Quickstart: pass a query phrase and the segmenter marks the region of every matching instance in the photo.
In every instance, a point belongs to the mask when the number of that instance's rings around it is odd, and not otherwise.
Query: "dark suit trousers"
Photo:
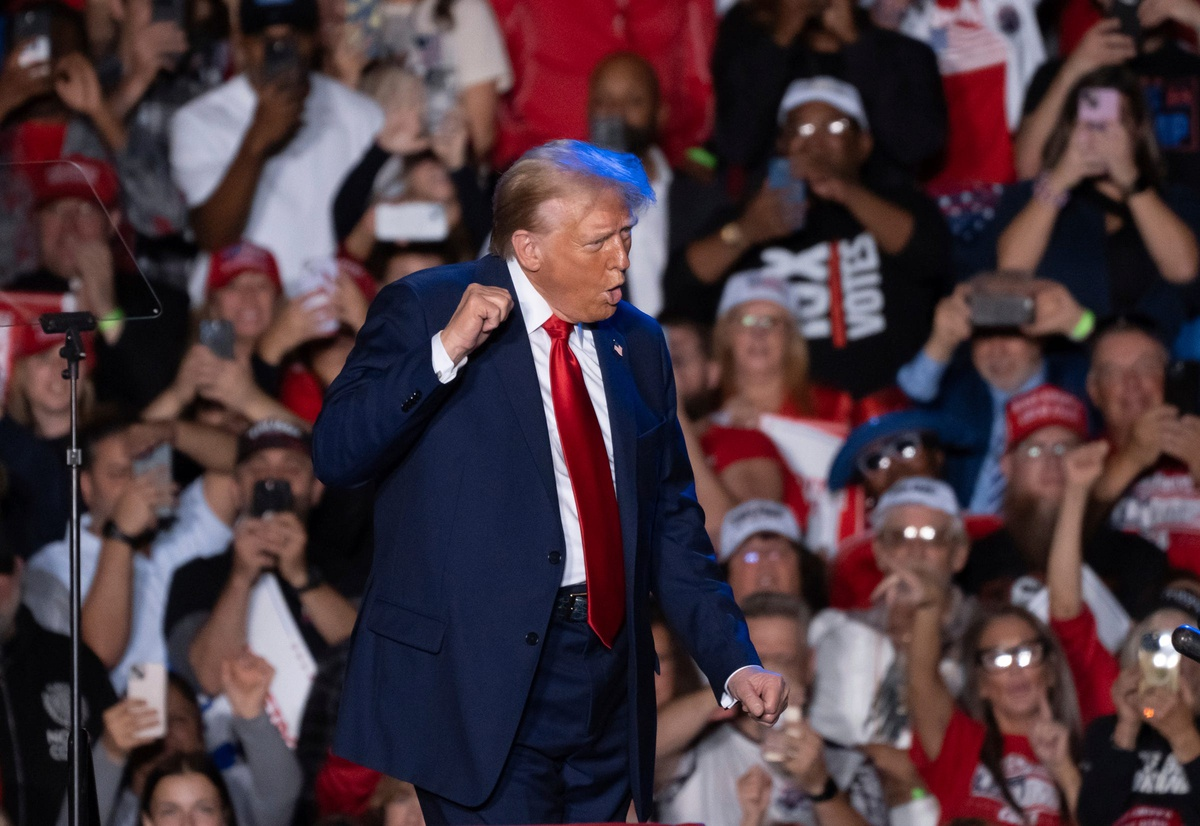
[[[624,821],[630,800],[627,676],[628,664],[627,630],[622,629],[612,650],[606,649],[584,621],[554,618],[549,625],[531,691],[513,744],[494,792],[480,808],[466,808],[418,788],[419,801],[428,826],[448,824],[534,824]],[[502,674],[479,674],[479,680],[504,679]],[[486,715],[489,709],[480,708],[477,714]]]

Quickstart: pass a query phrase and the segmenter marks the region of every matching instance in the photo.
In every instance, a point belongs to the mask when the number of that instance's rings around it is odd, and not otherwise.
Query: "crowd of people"
[[[1200,3],[1189,0],[677,0],[6,0],[0,35],[0,824],[35,826],[66,822],[70,585],[70,399],[57,337],[28,323],[41,311],[87,310],[98,320],[81,364],[83,706],[102,825],[407,826],[423,823],[413,788],[331,753],[347,650],[372,561],[374,490],[325,487],[313,475],[310,430],[378,291],[418,270],[487,255],[497,174],[535,144],[570,137],[637,156],[657,197],[638,218],[623,295],[662,324],[672,356],[679,422],[713,547],[765,665],[791,684],[792,707],[772,730],[721,706],[664,621],[658,624],[656,819],[711,824],[1200,826],[1200,667],[1171,649],[1168,632],[1200,617]],[[427,515],[453,541],[453,513]]]

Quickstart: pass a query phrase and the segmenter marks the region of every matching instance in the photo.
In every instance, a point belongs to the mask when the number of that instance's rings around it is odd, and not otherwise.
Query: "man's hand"
[[[1193,479],[1200,479],[1200,417],[1191,414],[1182,416],[1178,419],[1165,421],[1162,427],[1162,449],[1164,453],[1186,464]]]
[[[824,745],[821,737],[804,719],[786,723],[786,734],[787,740],[786,759],[783,765],[785,772],[795,779],[803,791],[810,796],[820,795],[830,777],[824,759]]]
[[[307,296],[298,296],[283,303],[258,345],[259,356],[268,364],[278,365],[294,349],[308,342],[328,337],[327,330],[331,316],[335,309],[334,304],[310,303]]]
[[[83,307],[98,318],[102,318],[110,314],[116,306],[114,278],[115,272],[111,249],[106,242],[95,240],[80,242],[75,250],[75,269],[80,281],[80,301]]]
[[[238,521],[234,528],[233,561],[231,578],[246,586],[252,585],[262,572],[276,564],[276,557],[268,551],[267,520],[262,518],[246,517]]]
[[[1177,421],[1179,415],[1175,407],[1167,405],[1159,405],[1148,410],[1138,417],[1133,426],[1130,440],[1122,452],[1140,469],[1148,468],[1158,461],[1163,451],[1164,431]]]
[[[275,671],[269,663],[246,648],[237,656],[223,661],[221,665],[221,676],[222,692],[228,700],[234,715],[243,719],[254,719],[263,713],[267,696]]]
[[[490,287],[475,283],[469,285],[452,317],[440,334],[442,343],[453,363],[457,364],[486,341],[492,332],[506,320],[512,310],[514,302],[511,293],[504,288]]]
[[[1138,7],[1138,17],[1143,28],[1151,29],[1169,21],[1173,21],[1185,26],[1192,28],[1200,27],[1200,5],[1192,0],[1143,0]]]
[[[772,779],[768,771],[761,765],[755,764],[736,781],[736,792],[741,811],[740,826],[762,826],[771,800]]]
[[[750,201],[741,217],[737,222],[743,233],[747,243],[753,245],[789,235],[790,230],[784,219],[784,209],[779,193],[774,189],[765,184]]]
[[[54,68],[54,87],[57,94],[64,104],[74,111],[93,119],[100,115],[106,103],[96,71],[90,60],[82,53],[72,53],[64,56],[57,61]]]
[[[126,697],[110,707],[103,713],[103,730],[102,743],[109,756],[116,762],[124,762],[131,750],[154,741],[158,738],[146,737],[140,733],[156,728],[160,722],[158,712],[147,704],[145,700]]]
[[[946,363],[960,344],[970,338],[973,328],[968,300],[970,285],[960,284],[952,293],[939,301],[935,310],[932,332],[925,348],[926,355],[941,363]]]
[[[281,577],[295,588],[303,587],[308,582],[308,568],[306,555],[307,533],[304,525],[296,514],[288,512],[272,514],[265,519],[266,527],[266,550],[272,557]]]
[[[1064,458],[1063,468],[1067,487],[1083,491],[1090,491],[1103,471],[1109,448],[1107,441],[1099,440],[1094,442],[1080,445],[1068,451]]]
[[[465,111],[461,107],[456,105],[445,115],[431,139],[431,147],[433,151],[451,173],[464,167],[468,161],[467,152],[470,139]]]
[[[384,123],[375,139],[379,147],[394,155],[403,156],[413,155],[429,149],[430,141],[423,133],[422,113],[418,108],[407,106],[394,106],[386,115]]]
[[[1062,283],[1046,280],[1035,280],[1033,284],[1034,314],[1034,322],[1021,328],[1023,334],[1030,337],[1037,337],[1054,334],[1068,336],[1078,324],[1085,311]]]
[[[52,93],[54,85],[48,64],[40,63],[24,67],[19,65],[21,54],[30,41],[25,40],[12,45],[5,59],[0,76],[0,116],[5,116],[34,98]]]
[[[135,477],[130,481],[115,505],[112,518],[118,529],[128,536],[135,537],[156,527],[158,523],[158,511],[173,504],[173,491],[170,482],[151,474]]]
[[[766,670],[758,666],[751,666],[738,670],[728,681],[727,689],[730,695],[740,703],[743,711],[762,724],[768,726],[773,724],[787,706],[789,686],[781,675]]]
[[[366,296],[353,279],[344,269],[340,269],[334,284],[331,300],[332,308],[340,322],[351,330],[356,333],[365,322],[370,303]]]
[[[247,134],[247,140],[251,142],[251,148],[257,155],[266,156],[273,154],[283,148],[301,127],[305,101],[308,93],[307,83],[270,81],[258,89],[258,100],[253,120]]]

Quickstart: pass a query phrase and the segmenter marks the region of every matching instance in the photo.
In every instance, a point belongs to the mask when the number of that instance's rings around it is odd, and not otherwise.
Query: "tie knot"
[[[547,332],[552,340],[567,340],[574,327],[574,325],[554,315],[552,315],[542,326]]]

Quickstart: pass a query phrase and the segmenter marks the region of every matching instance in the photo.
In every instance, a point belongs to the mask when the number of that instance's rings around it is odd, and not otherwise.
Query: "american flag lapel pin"
[[[623,357],[623,347],[618,343],[614,342],[613,347],[614,351],[619,358]]]

